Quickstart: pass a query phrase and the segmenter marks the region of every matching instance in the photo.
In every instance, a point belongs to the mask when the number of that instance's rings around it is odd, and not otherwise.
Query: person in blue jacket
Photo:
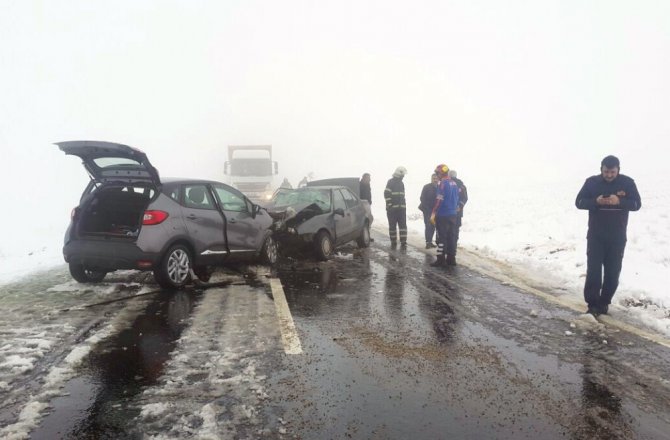
[[[588,307],[587,312],[596,315],[608,313],[608,307],[617,289],[627,237],[628,212],[640,210],[641,206],[641,199],[633,179],[620,173],[620,163],[617,157],[609,155],[601,161],[601,174],[589,177],[579,192],[575,202],[577,208],[589,211],[587,239],[587,271],[584,289],[584,297]]]
[[[436,200],[431,215],[431,223],[436,224],[438,241],[437,252],[437,260],[431,265],[435,267],[450,266],[456,266],[456,242],[457,224],[458,220],[457,215],[457,211],[459,204],[459,190],[456,182],[449,178],[448,174],[449,170],[447,165],[441,164],[436,167],[435,172],[438,176],[440,180],[437,192]]]

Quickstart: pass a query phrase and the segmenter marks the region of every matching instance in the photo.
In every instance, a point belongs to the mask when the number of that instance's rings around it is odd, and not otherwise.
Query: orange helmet
[[[449,167],[448,166],[444,164],[439,164],[435,169],[435,173],[439,176],[445,176],[447,175],[449,171]]]

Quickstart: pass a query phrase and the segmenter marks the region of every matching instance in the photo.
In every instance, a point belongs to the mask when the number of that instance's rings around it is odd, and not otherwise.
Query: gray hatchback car
[[[87,283],[102,281],[107,272],[122,269],[152,270],[159,285],[168,288],[180,288],[189,282],[193,273],[203,280],[208,279],[211,267],[258,259],[273,265],[277,258],[277,247],[270,229],[273,221],[265,210],[252,202],[239,191],[223,183],[209,180],[161,178],[142,151],[125,145],[96,141],[70,141],[55,144],[66,154],[80,157],[91,179],[83,193],[78,206],[72,210],[71,221],[66,233],[63,254],[74,280]]]

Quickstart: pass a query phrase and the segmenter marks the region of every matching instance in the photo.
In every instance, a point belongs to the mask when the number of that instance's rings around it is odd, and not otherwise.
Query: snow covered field
[[[586,268],[586,238],[588,211],[577,210],[573,202],[586,177],[551,183],[516,182],[501,178],[499,182],[470,182],[462,175],[469,194],[459,242],[460,246],[497,260],[504,261],[522,269],[530,279],[541,280],[579,299],[583,298],[582,292]],[[618,291],[613,300],[612,313],[627,306],[627,311],[649,326],[670,336],[670,290],[667,285],[670,280],[670,196],[661,188],[667,188],[670,179],[645,176],[630,176],[635,178],[642,200],[642,209],[629,215],[628,239]],[[408,179],[405,183],[408,202],[408,230],[423,237],[424,228],[423,219],[418,207],[421,189],[426,182]],[[374,215],[379,223],[386,223],[382,197],[378,193],[373,196]]]
[[[464,172],[462,176],[468,188],[470,199],[467,206],[459,245],[482,255],[512,264],[523,269],[529,278],[541,280],[581,299],[585,272],[587,212],[574,208],[574,199],[586,176],[561,182],[540,184],[528,182],[481,183],[468,181]],[[670,196],[661,190],[670,184],[670,179],[644,176],[634,176],[642,198],[642,209],[629,215],[628,242],[618,291],[614,298],[613,313],[627,305],[626,310],[662,333],[670,336],[670,290],[667,285],[670,278]],[[9,235],[0,250],[0,283],[16,280],[31,273],[63,264],[61,253],[62,236],[69,220],[67,213],[70,209],[68,196],[59,215],[54,215],[49,224],[32,227],[31,234]],[[423,236],[423,220],[417,208],[423,183],[414,172],[405,183],[408,196],[408,227],[412,233]],[[386,221],[381,192],[386,181],[378,177],[373,186],[373,210],[379,225]]]

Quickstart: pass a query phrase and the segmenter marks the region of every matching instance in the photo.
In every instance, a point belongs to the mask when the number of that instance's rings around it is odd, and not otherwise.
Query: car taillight
[[[78,207],[74,207],[71,211],[71,220],[73,220],[77,217],[78,211]]]
[[[169,214],[167,212],[158,210],[148,210],[144,212],[142,225],[154,225],[162,223],[166,219],[167,219]]]

